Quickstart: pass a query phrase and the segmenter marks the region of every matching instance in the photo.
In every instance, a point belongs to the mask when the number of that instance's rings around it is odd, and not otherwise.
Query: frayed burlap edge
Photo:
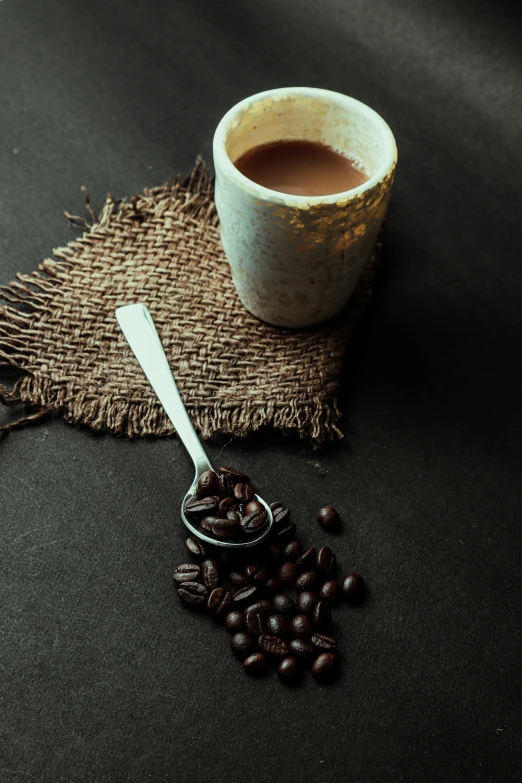
[[[0,366],[8,366],[23,374],[10,389],[0,384],[0,402],[7,406],[23,405],[25,412],[23,416],[0,427],[0,432],[7,433],[50,415],[61,415],[68,423],[85,425],[95,431],[107,430],[113,434],[131,438],[172,434],[174,430],[160,404],[152,406],[114,399],[114,395],[98,398],[64,385],[57,388],[53,381],[32,377],[27,368],[30,351],[27,338],[31,328],[33,314],[47,308],[59,289],[56,273],[60,266],[75,265],[75,254],[111,224],[131,219],[140,219],[155,211],[155,199],[164,195],[178,198],[184,202],[182,208],[187,216],[210,225],[218,225],[218,219],[214,202],[214,180],[200,157],[189,176],[178,175],[162,186],[145,190],[143,194],[133,196],[129,202],[113,199],[110,193],[98,215],[93,210],[86,187],[82,187],[90,220],[64,212],[69,224],[86,229],[82,237],[64,247],[53,250],[53,257],[43,261],[34,273],[20,274],[7,286],[0,286],[0,297],[11,304],[0,307]],[[219,409],[212,405],[187,405],[193,424],[205,440],[220,432],[242,436],[266,426],[296,433],[318,445],[326,440],[344,436],[336,424],[341,417],[336,395],[330,393],[311,399],[258,403],[251,401],[222,403]],[[338,341],[345,347],[371,296],[376,264],[380,261],[381,247],[379,243],[353,297],[348,312],[342,317],[343,325],[332,327]],[[341,374],[342,350],[337,371]]]

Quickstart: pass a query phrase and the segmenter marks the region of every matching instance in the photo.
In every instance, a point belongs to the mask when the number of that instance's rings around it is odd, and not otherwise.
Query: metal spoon
[[[141,303],[121,307],[116,310],[116,316],[121,329],[145,374],[195,464],[195,477],[191,486],[184,498],[181,508],[181,517],[187,528],[197,537],[214,545],[231,548],[242,548],[254,546],[264,540],[270,531],[273,523],[273,515],[267,503],[256,494],[255,498],[266,508],[267,520],[260,534],[250,536],[246,534],[239,540],[225,540],[203,533],[201,529],[190,521],[185,514],[185,503],[195,495],[198,480],[202,473],[213,469],[209,460],[201,445],[181,398],[165,354],[152,317],[147,307]]]

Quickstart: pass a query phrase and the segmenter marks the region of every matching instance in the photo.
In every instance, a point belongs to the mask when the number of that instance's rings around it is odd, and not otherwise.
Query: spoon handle
[[[117,308],[116,317],[122,331],[152,387],[190,455],[194,463],[197,477],[203,472],[212,468],[199,440],[180,395],[149,309],[144,304],[133,304]]]

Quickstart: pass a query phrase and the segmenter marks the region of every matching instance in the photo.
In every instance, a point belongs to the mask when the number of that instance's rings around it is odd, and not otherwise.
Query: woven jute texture
[[[31,275],[22,275],[0,291],[0,365],[9,365],[18,371],[11,389],[0,385],[0,400],[7,405],[24,405],[20,419],[4,426],[4,432],[48,414],[61,415],[67,422],[130,437],[171,434],[173,429],[124,340],[114,316],[117,306],[141,301],[150,308],[174,374],[194,425],[205,439],[221,432],[242,435],[266,425],[294,432],[317,443],[342,434],[336,425],[340,415],[337,398],[342,361],[352,331],[369,299],[379,246],[370,262],[357,291],[342,318],[327,327],[297,331],[280,329],[260,322],[243,308],[234,289],[229,268],[220,245],[218,221],[213,199],[213,180],[200,160],[188,178],[176,177],[163,186],[150,189],[126,202],[116,202],[110,195],[97,216],[86,199],[91,222],[65,213],[69,221],[84,228],[83,236],[56,250]]]

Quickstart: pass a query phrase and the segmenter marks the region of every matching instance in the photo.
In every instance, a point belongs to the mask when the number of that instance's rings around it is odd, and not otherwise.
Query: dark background
[[[266,499],[287,499],[308,543],[328,543],[314,522],[314,510],[325,501],[338,506],[346,524],[334,544],[344,569],[364,574],[373,594],[365,608],[336,613],[344,660],[343,677],[329,689],[310,680],[300,690],[286,690],[274,676],[253,683],[230,654],[225,632],[181,609],[172,591],[171,571],[186,558],[177,509],[192,474],[184,448],[174,439],[129,442],[48,421],[0,439],[1,626],[0,781],[238,781],[393,781],[513,781],[519,779],[520,724],[521,326],[522,289],[520,212],[522,100],[521,26],[516,3],[400,0],[273,0],[208,2],[203,0],[2,0],[0,7],[0,282],[6,283],[76,235],[63,219],[63,209],[82,214],[81,184],[87,185],[97,208],[107,193],[124,197],[190,168],[198,152],[210,161],[212,132],[226,109],[252,92],[283,85],[316,85],[351,94],[382,112],[396,134],[400,161],[388,225],[387,254],[376,295],[346,369],[342,399],[345,439],[315,456],[305,442],[273,433],[208,446],[211,456],[248,468]],[[0,422],[15,418],[15,411],[0,411]]]

